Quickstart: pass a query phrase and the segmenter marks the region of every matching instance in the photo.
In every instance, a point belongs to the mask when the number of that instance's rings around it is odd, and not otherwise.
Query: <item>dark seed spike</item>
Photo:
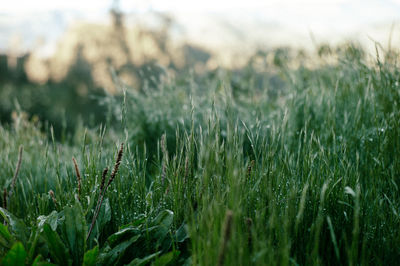
[[[122,158],[123,152],[123,143],[121,143],[121,146],[119,150],[114,168],[112,172],[109,180],[105,188],[104,186],[105,178],[109,168],[105,168],[103,172],[102,178],[102,182],[100,186],[102,190],[100,190],[100,195],[98,201],[93,218],[92,217],[92,222],[87,235],[86,240],[88,241],[89,238],[91,234],[97,219],[104,197],[105,194],[109,186],[114,179],[118,170]]]
[[[51,190],[48,192],[50,196],[51,197],[54,204],[57,205],[57,201],[55,197],[55,195],[53,191],[54,190]]]
[[[103,170],[102,177],[100,187],[100,193],[103,191],[105,183],[106,176],[108,172],[108,167],[107,167]]]
[[[118,171],[122,157],[123,153],[123,148],[124,144],[122,143],[121,142],[121,146],[119,151],[117,157],[114,167],[114,168],[112,172],[109,180],[107,184],[106,188],[111,184],[115,177]]]

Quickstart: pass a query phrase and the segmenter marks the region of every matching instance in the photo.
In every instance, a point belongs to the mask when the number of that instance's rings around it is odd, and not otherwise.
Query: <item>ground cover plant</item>
[[[44,127],[17,107],[10,123],[0,125],[0,185],[3,189],[0,232],[0,255],[2,265],[321,265],[395,265],[400,259],[400,155],[400,111],[400,80],[397,51],[384,49],[378,45],[376,54],[371,55],[355,45],[347,44],[336,48],[321,46],[313,56],[282,49],[267,53],[258,53],[241,71],[214,70],[199,76],[189,73],[174,78],[164,77],[158,87],[135,90],[121,85],[119,94],[106,96],[99,101],[109,117],[95,128],[86,128],[79,123],[69,139],[57,139],[52,126]]]

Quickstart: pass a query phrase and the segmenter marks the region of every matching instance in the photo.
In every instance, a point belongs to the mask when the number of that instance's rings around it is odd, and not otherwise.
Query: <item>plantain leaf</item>
[[[152,220],[153,221],[149,224],[154,225],[146,230],[146,234],[147,234],[154,240],[155,248],[158,248],[161,244],[168,247],[168,243],[163,243],[167,235],[170,231],[170,228],[172,224],[174,215],[172,211],[168,210],[165,210],[161,212]],[[171,241],[167,241],[167,242],[172,243]]]
[[[101,232],[105,226],[111,219],[111,209],[110,204],[108,199],[105,199],[100,209],[98,217],[97,217],[95,225],[90,237],[88,241],[88,243],[92,244],[94,242],[93,239],[98,238]]]
[[[152,264],[154,266],[165,266],[171,263],[172,263],[173,259],[179,255],[179,251],[172,251],[170,252],[165,254],[156,259]]]
[[[115,233],[108,238],[107,241],[112,249],[114,247],[117,245],[122,242],[131,238],[136,235],[140,235],[141,233],[141,231],[134,227],[127,227],[129,228],[125,228]]]
[[[76,202],[73,207],[66,206],[64,209],[64,213],[65,219],[63,226],[63,235],[72,256],[73,261],[73,265],[81,265],[83,261],[83,258],[86,246],[86,221],[83,212],[82,208],[79,202]]]
[[[96,265],[99,253],[99,249],[98,246],[97,246],[92,249],[86,252],[84,256],[83,263],[82,265],[85,266],[94,266]]]
[[[129,266],[143,266],[147,264],[152,260],[158,256],[161,252],[161,251],[154,253],[143,258],[137,258],[131,261],[128,265]]]
[[[52,266],[55,265],[49,262],[44,261],[42,256],[39,254],[34,260],[32,264],[32,266]]]
[[[37,218],[38,222],[38,228],[42,228],[45,223],[48,223],[51,227],[53,231],[56,231],[58,224],[59,214],[57,211],[53,211],[47,216],[42,215]]]
[[[97,223],[100,229],[101,230],[105,225],[107,223],[111,220],[111,209],[110,205],[109,200],[110,199],[106,198],[101,206],[99,214],[97,218]]]
[[[103,253],[101,257],[101,261],[103,265],[119,265],[121,262],[124,256],[126,251],[139,239],[140,235],[136,235],[128,240],[121,243],[117,245],[113,248],[105,253]]]
[[[189,238],[188,231],[186,227],[187,227],[183,222],[182,224],[176,231],[175,236],[175,240],[180,243],[185,241],[185,240]]]
[[[71,265],[72,263],[70,259],[68,250],[63,243],[57,233],[51,229],[50,225],[46,224],[44,224],[42,234],[48,246],[49,252],[52,259],[56,264],[61,265]]]
[[[24,244],[26,244],[28,239],[28,231],[26,225],[19,219],[5,209],[0,207],[0,213],[9,226],[9,228],[11,232],[16,238]]]
[[[153,219],[152,224],[153,225],[159,225],[166,228],[167,229],[169,229],[172,224],[173,220],[174,214],[172,211],[168,210],[163,210]]]
[[[7,226],[4,225],[0,223],[0,245],[7,248],[10,248],[12,243],[13,243],[13,238],[9,231],[8,230]]]
[[[1,265],[8,266],[6,265],[20,266],[24,266],[27,255],[27,253],[24,248],[21,242],[16,242],[3,258],[1,262]]]

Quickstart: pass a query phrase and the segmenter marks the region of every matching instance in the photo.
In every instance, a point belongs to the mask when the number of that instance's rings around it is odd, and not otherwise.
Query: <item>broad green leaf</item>
[[[101,229],[103,228],[105,224],[111,220],[111,209],[110,205],[109,200],[110,199],[106,198],[103,203],[100,209],[99,215],[98,215],[96,223],[99,227]]]
[[[165,254],[155,260],[152,264],[154,266],[163,266],[167,265],[173,261],[174,257],[178,255],[180,253],[177,251],[172,251],[170,252]]]
[[[152,225],[159,225],[169,229],[172,224],[173,220],[174,214],[172,211],[168,210],[163,210],[156,216],[152,222]]]
[[[161,244],[162,242],[164,247],[165,245],[169,243],[163,243],[166,236],[170,232],[170,228],[172,224],[173,220],[173,212],[169,210],[164,210],[157,215],[157,217],[153,219],[151,223],[152,227],[148,228],[146,231],[146,235],[150,237],[154,240],[155,240],[154,244],[155,244],[154,248],[158,248]],[[171,243],[171,241],[168,242]]]
[[[53,231],[56,231],[58,223],[59,215],[57,211],[53,211],[47,216],[42,215],[37,218],[38,222],[38,227],[41,228],[43,227],[44,223],[48,223],[51,227]]]
[[[82,265],[85,266],[94,266],[96,265],[99,253],[99,249],[98,246],[97,246],[92,249],[86,252],[84,256],[83,263]]]
[[[186,225],[183,223],[177,230],[175,234],[175,240],[178,242],[182,242],[186,240],[186,239],[190,237],[189,236],[187,232]]]
[[[110,204],[108,199],[105,199],[100,209],[98,217],[97,217],[95,225],[90,237],[88,241],[88,243],[93,243],[93,241],[92,240],[99,237],[99,235],[105,226],[111,219],[111,209]]]
[[[166,237],[161,241],[157,241],[157,244],[156,249],[159,250],[159,249],[163,251],[164,252],[166,252],[171,248],[173,241],[171,234],[167,233]]]
[[[71,265],[71,262],[68,250],[65,246],[56,232],[51,229],[50,225],[46,224],[43,226],[43,230],[42,234],[48,246],[51,258],[56,264],[63,265]]]
[[[27,244],[26,249],[28,252],[27,264],[31,263],[34,258],[35,255],[38,254],[36,249],[37,249],[38,242],[39,238],[39,229],[35,227],[31,228],[31,234]]]
[[[139,239],[140,235],[136,235],[130,239],[119,244],[112,249],[108,251],[104,255],[104,252],[101,257],[101,261],[103,265],[116,265],[124,256],[127,249],[134,243]]]
[[[147,264],[152,260],[158,256],[158,255],[162,252],[160,251],[153,254],[147,256],[143,258],[137,258],[131,261],[128,265],[129,266],[142,266]]]
[[[86,246],[86,223],[85,218],[83,214],[82,208],[79,202],[76,202],[72,208],[68,206],[64,208],[64,212],[65,218],[63,229],[64,236],[73,259],[73,265],[81,265],[83,261],[83,258]]]
[[[140,235],[141,231],[139,229],[132,227],[128,227],[130,228],[125,228],[115,233],[108,238],[107,241],[112,249],[114,247],[117,245],[122,242],[131,238],[136,235]]]
[[[141,225],[145,222],[147,217],[143,214],[138,215],[135,219],[135,220],[130,223],[133,226],[137,226]]]
[[[0,213],[9,226],[9,228],[12,234],[19,240],[24,244],[26,244],[28,237],[28,231],[26,225],[19,219],[5,209],[0,207]]]
[[[32,264],[32,266],[53,266],[55,265],[51,263],[43,260],[43,257],[39,254],[35,259]]]
[[[8,248],[10,247],[13,241],[13,238],[9,232],[7,226],[6,226],[1,223],[0,224],[0,245],[1,245]]]
[[[3,258],[1,262],[1,265],[8,266],[8,265],[19,266],[24,266],[27,255],[27,254],[21,242],[16,242]]]

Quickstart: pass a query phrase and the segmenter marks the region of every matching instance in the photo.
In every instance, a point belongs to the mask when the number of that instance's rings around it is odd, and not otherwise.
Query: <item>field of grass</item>
[[[74,133],[61,140],[53,136],[61,134],[28,116],[20,109],[13,112],[12,123],[0,125],[0,186],[4,191],[1,201],[0,252],[2,265],[182,265],[396,265],[400,260],[400,76],[397,51],[385,51],[377,45],[377,54],[370,55],[353,45],[344,45],[336,49],[323,46],[310,58],[300,53],[293,57],[283,50],[258,55],[247,68],[240,72],[215,70],[199,77],[191,73],[173,78],[165,77],[157,88],[145,88],[139,91],[121,87],[119,94],[105,96],[101,101],[107,117],[101,125],[91,129],[76,123]],[[109,172],[102,178],[105,167]]]

